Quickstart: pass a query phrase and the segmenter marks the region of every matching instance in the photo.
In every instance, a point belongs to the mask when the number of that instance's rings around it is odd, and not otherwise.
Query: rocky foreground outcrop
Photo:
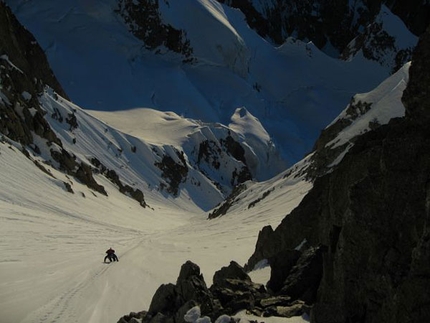
[[[235,314],[242,309],[259,316],[272,316],[291,317],[308,312],[309,308],[304,302],[281,294],[273,295],[262,285],[253,283],[248,275],[240,265],[233,261],[228,266],[221,269],[214,274],[212,287],[208,288],[198,266],[190,261],[182,265],[176,284],[165,284],[160,286],[153,297],[148,311],[128,314],[121,318],[117,323],[133,323],[138,322],[149,323],[176,322],[174,323],[195,322],[197,318],[193,319],[191,313],[197,308],[199,313],[198,318],[207,322],[215,322]],[[229,317],[229,321],[233,322],[234,318]]]

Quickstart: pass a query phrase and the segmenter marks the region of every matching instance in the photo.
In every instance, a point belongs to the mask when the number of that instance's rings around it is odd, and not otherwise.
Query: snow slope
[[[116,7],[116,0],[102,1],[89,1],[67,0],[57,2],[39,0],[36,7],[32,2],[21,0],[7,0],[17,17],[34,35],[45,50],[52,68],[71,99],[85,109],[117,111],[145,106],[162,111],[172,111],[182,116],[207,122],[218,122],[227,124],[237,108],[244,107],[261,122],[280,151],[283,158],[291,165],[309,152],[320,131],[337,115],[355,93],[369,91],[388,76],[388,70],[373,62],[358,57],[350,62],[341,62],[325,55],[310,43],[291,40],[276,49],[247,26],[242,12],[220,4],[214,0],[159,1],[161,18],[165,23],[184,30],[190,42],[195,60],[194,64],[183,64],[180,56],[162,50],[159,56],[142,48],[142,43],[128,32],[126,24],[113,11]]]
[[[235,215],[209,221],[206,214],[201,211],[191,211],[187,198],[178,199],[174,205],[165,200],[151,201],[152,208],[142,208],[139,204],[122,194],[101,176],[96,178],[107,189],[108,197],[96,194],[84,186],[49,167],[52,177],[41,171],[19,151],[21,147],[4,139],[0,144],[0,175],[2,179],[0,186],[0,245],[2,256],[0,263],[0,310],[2,322],[64,322],[115,322],[123,315],[131,311],[139,311],[148,308],[155,290],[163,283],[175,282],[181,265],[189,259],[199,265],[209,286],[214,272],[234,260],[243,265],[253,250],[259,229],[266,224],[277,225],[285,214],[297,204],[309,188],[311,184],[298,180],[285,181],[277,193],[281,198],[276,199],[269,209],[257,206],[245,212],[238,210]],[[103,264],[104,251],[110,247],[115,248],[121,261],[111,264]],[[67,193],[63,182],[71,182],[75,194]]]

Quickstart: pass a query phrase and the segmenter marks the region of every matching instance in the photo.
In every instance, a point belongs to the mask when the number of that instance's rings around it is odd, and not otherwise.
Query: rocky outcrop
[[[185,322],[184,317],[188,310],[196,306],[200,306],[202,314],[207,315],[218,311],[217,307],[210,292],[207,287],[203,277],[200,272],[200,268],[195,264],[188,260],[181,268],[176,284],[165,284],[160,286],[155,293],[147,312],[142,312],[142,322]],[[133,314],[121,318],[118,323],[130,322],[133,318]]]
[[[185,182],[188,174],[188,167],[183,152],[180,152],[175,149],[173,149],[176,155],[174,160],[170,155],[164,155],[161,161],[154,164],[162,171],[161,177],[165,179],[167,184],[161,183],[160,182],[160,186],[163,190],[165,188],[167,192],[174,196],[178,196],[179,192],[179,187],[181,183]]]
[[[213,279],[213,284],[210,289],[215,298],[218,300],[222,307],[222,313],[230,315],[234,314],[239,311],[245,309],[251,311],[258,310],[260,300],[269,297],[263,285],[253,283],[242,267],[235,262],[233,260],[228,267],[224,267],[215,273]]]
[[[372,104],[367,102],[358,101],[357,102],[353,96],[345,111],[345,116],[336,120],[336,121],[324,129],[315,143],[313,149],[314,154],[311,156],[309,165],[306,170],[306,174],[307,179],[312,180],[329,172],[331,167],[330,167],[340,155],[352,145],[359,136],[359,134],[344,144],[336,146],[336,143],[329,144],[339,135],[339,133],[349,126],[361,116],[367,113],[371,108]],[[373,127],[375,128],[380,125],[377,124]]]
[[[209,213],[208,218],[209,219],[213,219],[226,214],[232,205],[236,202],[236,198],[246,189],[246,185],[245,184],[241,184],[234,187],[232,192],[226,199],[226,200],[219,205],[213,209],[213,211]]]
[[[187,40],[185,31],[176,29],[172,26],[163,22],[159,12],[159,5],[158,0],[118,0],[118,6],[115,11],[118,15],[122,17],[124,21],[128,26],[133,35],[144,42],[146,48],[157,52],[161,52],[163,46],[172,51],[181,54],[184,58],[185,63],[193,60],[192,56],[193,50],[188,39]]]
[[[135,189],[130,186],[126,184],[122,183],[118,174],[113,170],[109,169],[105,166],[96,158],[92,158],[90,161],[93,166],[102,174],[118,187],[120,192],[129,196],[137,201],[141,206],[145,208],[149,206],[145,201],[143,192],[139,189]]]
[[[242,310],[246,310],[258,316],[277,316],[286,317],[299,316],[305,313],[309,313],[309,307],[303,301],[293,300],[288,296],[270,294],[263,285],[254,283],[241,266],[233,261],[227,266],[222,268],[214,274],[212,286],[208,289],[198,266],[188,260],[181,268],[176,284],[165,284],[160,286],[156,292],[147,311],[129,314],[121,318],[118,323],[140,322],[145,323],[168,322],[194,322],[199,319],[209,322],[218,320],[236,322],[231,316]]]
[[[248,180],[252,179],[252,175],[247,165],[247,161],[245,155],[245,150],[240,143],[233,138],[229,132],[225,138],[221,138],[217,140],[206,140],[201,142],[198,149],[196,166],[203,172],[205,172],[210,169],[216,170],[220,170],[220,168],[224,168],[226,164],[229,164],[236,159],[237,162],[231,174],[227,174],[230,179],[230,184],[232,188],[243,183]],[[230,162],[226,162],[226,160],[231,160]]]

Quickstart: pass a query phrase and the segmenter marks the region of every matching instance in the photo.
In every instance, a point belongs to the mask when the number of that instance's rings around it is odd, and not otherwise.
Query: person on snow
[[[106,252],[107,255],[105,256],[104,261],[105,263],[108,258],[110,262],[115,261],[119,262],[118,258],[115,253],[115,250],[111,248],[109,248]]]

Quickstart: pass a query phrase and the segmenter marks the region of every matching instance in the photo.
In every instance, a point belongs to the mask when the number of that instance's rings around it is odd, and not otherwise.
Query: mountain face
[[[293,252],[301,244],[323,249],[323,260],[320,265],[321,279],[315,282],[313,289],[315,296],[311,322],[417,322],[426,319],[430,312],[428,293],[424,292],[429,288],[430,258],[428,222],[428,207],[429,139],[428,122],[430,114],[427,105],[428,97],[424,89],[428,86],[429,31],[422,36],[415,53],[410,70],[410,80],[403,97],[407,117],[392,120],[388,125],[381,126],[357,138],[353,146],[331,173],[315,180],[313,188],[296,209],[274,230],[269,227],[264,228],[260,233],[255,252],[247,264],[252,268],[260,259],[271,259],[273,283],[281,289],[290,281],[294,266],[284,267],[288,259],[294,263]],[[291,268],[281,276],[273,276],[280,268]],[[283,255],[282,267],[277,260]]]
[[[31,153],[40,154],[43,148],[35,144],[38,138],[43,139],[51,153],[49,157],[59,164],[59,168],[70,174],[75,176],[80,180],[96,191],[105,194],[104,188],[96,183],[89,168],[75,160],[73,156],[64,149],[61,141],[45,119],[46,112],[39,102],[39,97],[45,90],[48,84],[54,88],[60,93],[66,96],[50,68],[43,51],[30,33],[22,27],[10,10],[2,1],[0,7],[1,24],[0,57],[0,78],[1,82],[0,101],[0,131],[3,135],[2,140],[13,140],[22,145],[22,151],[30,157]],[[63,119],[73,129],[75,120],[73,112]],[[34,159],[35,164],[45,172],[45,167]],[[57,97],[57,93],[52,95]]]
[[[41,0],[36,7],[24,0],[6,0],[17,17],[34,35],[43,48],[56,75],[72,101],[83,108],[99,111],[115,111],[146,107],[209,123],[229,124],[237,109],[244,108],[259,121],[270,136],[270,140],[287,165],[292,165],[310,151],[321,130],[334,119],[356,93],[366,92],[374,88],[408,59],[406,54],[399,59],[398,52],[409,53],[418,38],[408,31],[404,23],[386,8],[375,10],[375,21],[379,27],[360,30],[366,36],[360,38],[357,32],[348,37],[349,50],[342,61],[326,55],[329,49],[320,50],[309,35],[299,40],[296,33],[286,33],[279,44],[262,37],[253,29],[249,28],[250,23],[243,12],[214,0],[154,1],[124,1],[111,0],[100,3],[66,0],[57,5],[47,0]],[[258,6],[254,1],[257,12],[281,2],[267,1]],[[374,42],[388,45],[381,49],[373,46]],[[300,17],[300,10],[295,16]]]

